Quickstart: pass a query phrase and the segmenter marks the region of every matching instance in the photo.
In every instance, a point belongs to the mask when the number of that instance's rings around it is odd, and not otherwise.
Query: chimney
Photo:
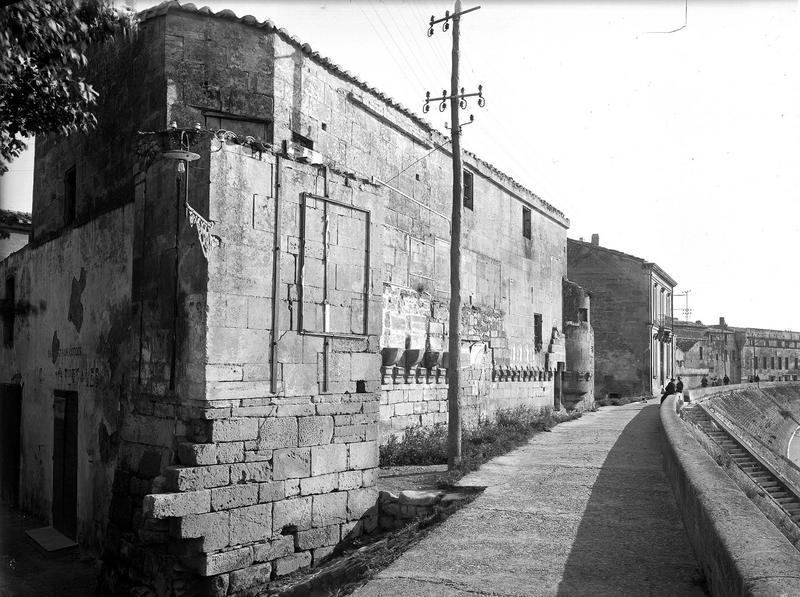
[[[579,237],[579,241],[582,242],[584,242],[584,237]]]
[[[591,237],[591,244],[594,245],[599,246],[599,234],[594,233]]]
[[[724,317],[720,317],[719,320],[719,326],[722,327],[727,327],[727,325]]]

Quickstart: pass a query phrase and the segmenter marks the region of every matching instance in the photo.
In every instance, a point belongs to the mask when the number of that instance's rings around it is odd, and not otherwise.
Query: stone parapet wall
[[[661,407],[662,447],[665,473],[671,485],[691,544],[705,576],[709,591],[713,596],[734,595],[751,595],[755,597],[800,594],[800,578],[795,572],[800,569],[800,554],[758,509],[735,483],[717,464],[694,438],[676,411],[678,405],[682,403],[674,395],[667,398]]]
[[[448,420],[447,383],[437,384],[399,384],[383,387],[380,393],[380,440],[383,445],[393,436],[401,436],[406,429],[446,424]],[[553,406],[553,395],[552,382],[542,381],[496,381],[486,383],[465,385],[463,389],[461,399],[463,424],[467,426],[475,426],[482,420],[492,418],[499,410],[510,409],[520,406],[526,406],[535,409],[541,409]]]

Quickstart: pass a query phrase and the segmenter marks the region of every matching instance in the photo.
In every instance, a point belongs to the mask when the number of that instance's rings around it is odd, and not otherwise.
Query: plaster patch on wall
[[[51,356],[53,364],[55,364],[59,356],[60,348],[60,342],[58,338],[57,331],[54,331],[51,348]]]
[[[83,321],[83,313],[84,309],[81,301],[82,293],[86,285],[86,270],[81,267],[80,279],[73,278],[68,317],[68,321],[72,322],[78,332],[80,332]]]

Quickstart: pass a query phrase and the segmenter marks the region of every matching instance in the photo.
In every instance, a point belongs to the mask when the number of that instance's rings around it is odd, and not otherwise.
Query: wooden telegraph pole
[[[450,18],[453,22],[452,39],[452,59],[450,96],[443,90],[441,98],[430,98],[430,91],[426,95],[426,101],[422,111],[428,113],[430,101],[440,101],[439,110],[444,112],[448,99],[450,103],[452,124],[452,138],[453,190],[451,224],[450,269],[450,290],[448,368],[447,374],[448,384],[448,469],[452,470],[461,464],[461,433],[462,421],[460,403],[461,368],[460,363],[461,332],[460,327],[462,301],[460,272],[461,256],[461,229],[463,170],[460,141],[461,131],[459,120],[459,108],[467,108],[466,97],[478,96],[478,106],[484,105],[481,85],[478,93],[465,94],[463,88],[459,91],[459,55],[460,19],[462,15],[481,8],[477,7],[461,12],[461,0],[456,0],[453,15],[446,12],[446,17],[436,20],[432,15],[428,31],[429,37],[434,33],[433,26],[438,23],[444,21],[443,30],[448,30]]]

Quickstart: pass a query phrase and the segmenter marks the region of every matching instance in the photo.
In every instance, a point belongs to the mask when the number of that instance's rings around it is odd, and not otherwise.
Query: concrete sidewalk
[[[359,597],[434,595],[441,597],[477,595],[522,596],[554,595],[563,596],[699,596],[707,594],[671,492],[662,471],[658,399],[617,407],[607,407],[535,437],[528,445],[494,460],[461,481],[464,485],[486,485],[486,491],[354,594]]]

